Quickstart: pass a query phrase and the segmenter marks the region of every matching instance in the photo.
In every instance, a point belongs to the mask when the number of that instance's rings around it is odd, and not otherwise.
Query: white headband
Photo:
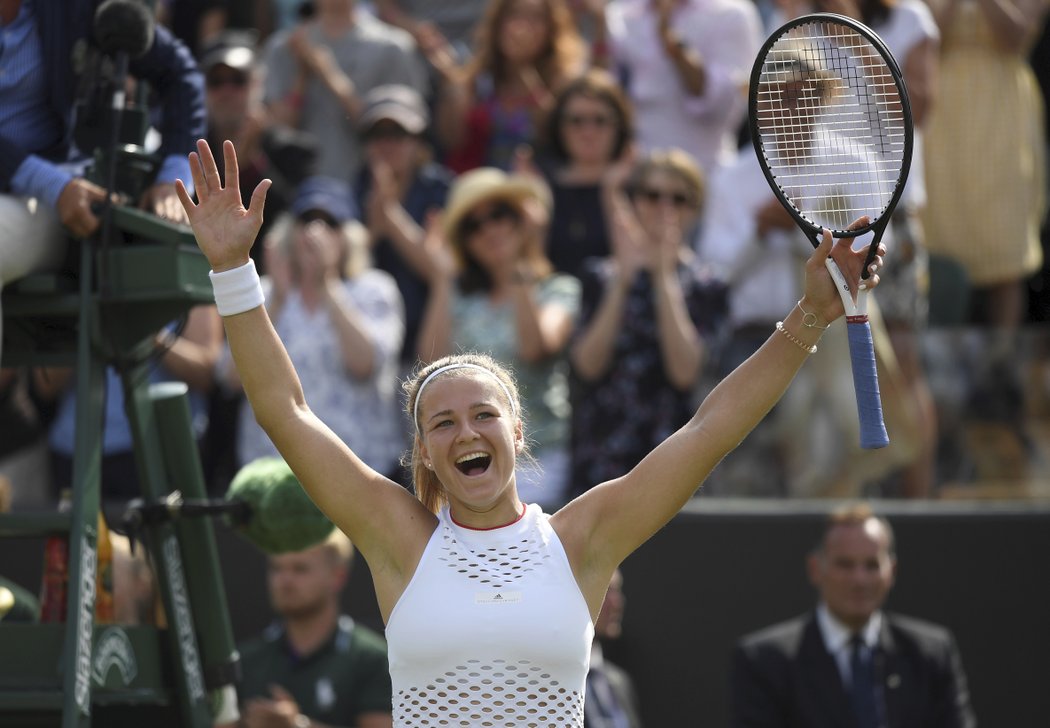
[[[419,404],[425,387],[437,376],[450,370],[465,368],[479,371],[487,374],[495,380],[507,398],[513,415],[517,416],[517,412],[514,400],[504,382],[492,371],[479,365],[468,363],[454,363],[440,367],[429,374],[423,381],[418,389],[413,409],[413,420],[418,434],[422,434],[418,414]]]

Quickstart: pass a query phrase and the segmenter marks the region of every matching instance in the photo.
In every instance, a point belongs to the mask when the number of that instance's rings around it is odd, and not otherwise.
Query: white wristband
[[[262,305],[265,299],[258,274],[254,262],[250,260],[242,266],[221,272],[209,271],[209,277],[212,284],[217,309],[221,316],[230,316],[248,311]]]

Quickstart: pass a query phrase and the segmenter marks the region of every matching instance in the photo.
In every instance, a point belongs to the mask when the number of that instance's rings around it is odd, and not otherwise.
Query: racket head
[[[911,164],[913,137],[911,108],[900,67],[882,41],[869,27],[843,15],[816,13],[798,17],[773,32],[761,47],[752,70],[749,89],[749,122],[751,137],[763,173],[778,198],[816,247],[822,229],[830,229],[835,237],[857,237],[875,229],[872,251],[878,242],[903,191]],[[849,231],[848,226],[864,214],[870,218],[867,226]]]

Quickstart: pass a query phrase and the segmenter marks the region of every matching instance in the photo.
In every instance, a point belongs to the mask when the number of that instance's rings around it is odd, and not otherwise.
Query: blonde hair
[[[416,419],[417,401],[423,384],[430,375],[443,368],[452,367],[436,375],[440,377],[459,377],[476,376],[477,369],[483,369],[494,377],[501,386],[501,391],[511,398],[508,403],[511,413],[516,412],[519,420],[523,421],[519,389],[510,370],[486,354],[474,353],[464,353],[440,358],[418,368],[404,383],[406,413],[412,421],[414,430],[413,445],[406,466],[410,468],[416,497],[430,511],[436,514],[447,502],[447,496],[444,488],[434,471],[426,467],[421,453],[422,435],[421,423]]]

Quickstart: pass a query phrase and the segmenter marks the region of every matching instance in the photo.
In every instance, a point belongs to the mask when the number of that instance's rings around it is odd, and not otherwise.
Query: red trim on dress
[[[458,526],[469,530],[480,531],[489,531],[499,529],[513,525],[520,521],[524,517],[527,507],[523,502],[521,514],[513,520],[504,524],[488,527],[474,527],[458,522],[452,515],[450,510],[449,516],[453,523]]]

